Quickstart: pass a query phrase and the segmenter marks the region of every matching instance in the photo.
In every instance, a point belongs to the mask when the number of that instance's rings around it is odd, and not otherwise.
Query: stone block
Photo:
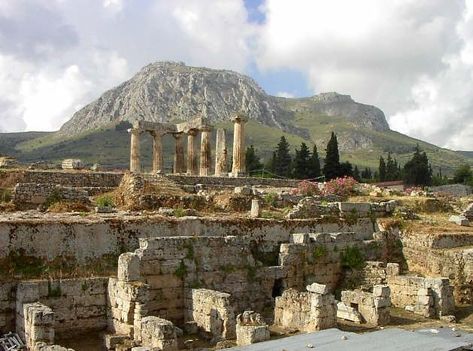
[[[364,216],[370,213],[371,209],[371,204],[369,203],[357,203],[343,202],[339,202],[338,204],[340,212],[345,214],[350,213],[355,213],[361,216]]]
[[[323,295],[331,293],[330,292],[330,288],[326,285],[315,283],[312,284],[307,286],[306,289],[309,292]]]
[[[385,285],[375,285],[373,288],[373,296],[378,297],[389,297],[390,295],[390,290],[389,286]]]
[[[163,351],[177,351],[178,349],[176,331],[173,323],[167,320],[158,317],[150,316],[142,318],[141,323],[141,338],[142,346],[154,348],[158,348]]]
[[[137,281],[141,279],[140,272],[140,260],[137,254],[128,252],[130,253],[124,253],[119,256],[118,263],[118,279],[126,282]]]
[[[451,222],[461,226],[469,226],[469,221],[465,216],[461,215],[453,215],[449,217],[449,222]]]
[[[237,324],[236,330],[237,340],[237,345],[240,346],[248,345],[269,340],[270,338],[270,334],[269,329],[267,325],[251,326],[241,325]]]
[[[291,242],[295,244],[307,244],[309,241],[309,234],[305,233],[297,233],[291,235]]]

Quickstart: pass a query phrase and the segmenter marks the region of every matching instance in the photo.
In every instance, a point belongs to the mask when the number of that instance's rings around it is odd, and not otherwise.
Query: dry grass
[[[89,212],[90,208],[86,205],[82,203],[76,202],[59,201],[51,205],[48,209],[49,212],[56,213],[77,212]]]

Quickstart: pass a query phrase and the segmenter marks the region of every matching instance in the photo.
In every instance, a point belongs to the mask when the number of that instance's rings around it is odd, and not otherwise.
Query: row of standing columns
[[[183,133],[172,133],[175,140],[174,165],[173,169],[174,173],[181,174],[208,176],[210,175],[211,158],[211,133],[212,129],[209,127],[200,128],[201,133],[200,154],[200,164],[198,168],[196,149],[196,140],[199,130],[195,129],[190,129],[187,133],[187,165],[185,160],[184,153]],[[233,119],[234,125],[233,156],[232,170],[230,175],[237,177],[245,174],[245,156],[244,133],[244,125],[246,118],[238,116]],[[227,175],[227,158],[226,137],[224,129],[217,129],[216,138],[215,176],[222,176]],[[130,163],[130,171],[136,173],[141,173],[140,154],[140,135],[143,131],[136,129],[131,129],[131,136]],[[153,138],[153,160],[152,165],[153,173],[159,173],[163,171],[164,162],[163,161],[162,134],[156,131],[150,131]]]

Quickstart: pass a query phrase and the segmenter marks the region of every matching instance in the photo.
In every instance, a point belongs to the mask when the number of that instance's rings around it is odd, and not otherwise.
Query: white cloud
[[[473,46],[473,25],[467,22],[473,12],[473,0],[455,0],[451,1],[435,0],[395,0],[391,1],[365,0],[354,1],[346,0],[294,0],[290,2],[267,0],[265,4],[266,24],[262,27],[258,47],[258,63],[260,68],[267,71],[284,68],[297,69],[307,74],[314,93],[329,91],[351,94],[358,101],[376,105],[384,110],[393,128],[440,145],[473,148],[473,143],[460,137],[464,126],[469,125],[473,112],[469,96],[473,96],[472,78]]]
[[[280,97],[289,98],[294,98],[295,96],[295,95],[289,92],[279,92],[275,94],[277,95],[276,96]]]
[[[246,11],[242,0],[172,0],[143,1],[125,0],[84,0],[78,1],[52,0],[14,0],[0,3],[0,128],[8,131],[29,130],[56,130],[78,109],[99,96],[106,90],[120,83],[144,66],[152,62],[166,60],[184,61],[188,64],[231,69],[243,71],[251,58],[251,53],[248,42],[254,32],[253,25],[248,24]]]

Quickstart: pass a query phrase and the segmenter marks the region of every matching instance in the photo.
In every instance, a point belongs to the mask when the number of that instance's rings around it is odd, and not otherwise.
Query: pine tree
[[[318,146],[314,145],[313,150],[311,156],[309,160],[309,167],[308,178],[313,179],[319,178],[321,175],[321,170],[320,161],[318,153],[317,147]]]
[[[274,171],[277,175],[285,177],[290,177],[291,175],[292,163],[292,159],[289,152],[289,144],[284,136],[282,136],[279,143],[278,142],[277,148],[275,153],[274,166]]]
[[[340,171],[339,176],[349,176],[353,177],[353,168],[352,164],[348,161],[346,161],[340,164]]]
[[[334,132],[332,132],[331,137],[327,145],[326,152],[326,156],[323,171],[326,180],[330,180],[336,178],[340,175],[340,163],[339,156],[338,143],[337,138]]]
[[[360,172],[358,168],[359,167],[355,165],[353,172],[353,178],[359,182],[361,181],[361,176]]]
[[[407,162],[404,166],[404,180],[406,184],[413,185],[430,185],[432,178],[432,170],[425,152],[421,152],[419,145],[417,145],[414,153],[412,159]]]
[[[302,142],[299,150],[296,149],[296,154],[294,160],[294,177],[297,179],[305,179],[309,178],[310,158],[310,152],[306,144]]]
[[[362,173],[361,175],[362,179],[367,180],[371,180],[373,176],[370,168],[365,168],[365,169]]]
[[[246,169],[247,171],[250,175],[255,171],[261,170],[262,166],[263,167],[259,156],[257,155],[253,145],[251,145],[251,146],[247,148],[245,157],[246,165]]]
[[[386,180],[386,172],[387,174],[386,165],[384,158],[381,156],[379,160],[379,181],[381,181],[381,182]]]

